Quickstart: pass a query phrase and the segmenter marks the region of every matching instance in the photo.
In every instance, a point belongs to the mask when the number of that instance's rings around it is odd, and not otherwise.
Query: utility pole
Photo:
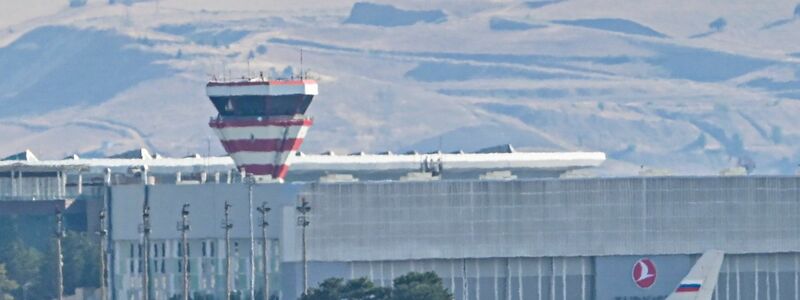
[[[248,209],[249,225],[250,243],[249,262],[250,270],[249,268],[250,282],[250,299],[255,299],[255,245],[254,232],[253,209],[253,189],[255,182],[255,178],[251,175],[246,177],[246,183],[248,186]]]
[[[189,288],[189,279],[188,266],[189,262],[188,251],[189,243],[188,245],[187,233],[190,229],[190,226],[188,222],[189,212],[189,204],[185,203],[182,207],[181,214],[181,224],[179,225],[179,229],[181,232],[182,253],[183,291],[183,300],[189,300],[190,289]]]
[[[311,208],[308,201],[303,197],[301,197],[300,205],[296,207],[297,211],[302,215],[298,217],[297,222],[298,226],[301,226],[302,236],[302,253],[303,275],[303,295],[306,295],[308,291],[308,274],[307,251],[307,245],[306,228],[310,223],[309,219],[307,215]]]
[[[149,275],[150,237],[151,226],[150,221],[149,192],[149,187],[145,184],[145,196],[142,214],[142,221],[143,245],[142,272],[142,285],[143,293],[142,300],[148,300],[150,295]]]
[[[269,245],[267,235],[267,229],[268,225],[267,218],[267,213],[272,209],[268,207],[266,202],[263,202],[261,206],[256,209],[261,213],[262,221],[261,225],[262,229],[262,259],[263,269],[264,285],[263,300],[269,300],[270,293],[269,270]]]
[[[100,296],[101,300],[107,300],[106,289],[107,272],[106,261],[107,252],[106,246],[106,242],[107,232],[105,220],[106,218],[106,212],[104,207],[99,214],[99,225],[100,227],[98,233],[100,239],[99,243],[100,251]]]
[[[222,227],[225,231],[225,237],[226,259],[226,295],[224,299],[229,300],[231,299],[232,284],[231,273],[231,259],[230,236],[230,231],[234,225],[229,222],[229,211],[231,207],[228,200],[226,200],[224,208],[224,218],[223,222]]]
[[[63,223],[63,216],[61,210],[57,208],[55,212],[56,222],[56,228],[55,232],[56,242],[57,266],[57,299],[62,300],[64,291],[63,270],[62,240],[65,235]]]

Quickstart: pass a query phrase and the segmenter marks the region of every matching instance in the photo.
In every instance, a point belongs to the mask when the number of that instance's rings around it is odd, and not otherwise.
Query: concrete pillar
[[[41,178],[36,178],[35,181],[35,194],[37,198],[37,199],[41,199],[44,197],[41,197],[41,190],[40,186],[41,182]]]
[[[228,170],[227,175],[227,184],[231,184],[232,182],[232,170]]]
[[[66,193],[65,190],[66,188],[64,182],[64,178],[65,174],[60,170],[58,170],[56,179],[57,183],[56,194],[56,198],[64,199]]]
[[[204,171],[200,173],[200,182],[201,184],[205,184],[207,180],[207,172]]]
[[[23,196],[25,195],[24,190],[24,186],[22,181],[23,179],[23,173],[22,171],[18,171],[17,173],[18,177],[17,183],[18,189],[18,194],[19,196]]]
[[[82,171],[80,171],[78,172],[77,183],[77,194],[80,195],[83,193],[83,182]]]
[[[17,193],[16,180],[16,175],[14,170],[11,170],[10,173],[11,192],[11,197],[16,197]]]
[[[215,183],[218,184],[220,183],[220,174],[219,172],[215,172],[214,175]]]
[[[142,166],[141,173],[142,184],[144,185],[148,185],[148,176],[149,178],[148,171],[149,167],[145,165],[146,166]]]
[[[104,171],[104,182],[106,186],[110,186],[111,184],[111,170],[110,168],[106,168]]]
[[[182,182],[182,172],[178,171],[177,173],[176,171],[176,178],[175,183],[177,184]]]

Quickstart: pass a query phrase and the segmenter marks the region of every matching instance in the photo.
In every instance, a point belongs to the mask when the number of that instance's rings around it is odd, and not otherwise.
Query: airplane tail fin
[[[706,252],[699,258],[686,277],[683,278],[677,288],[668,296],[666,300],[711,300],[716,286],[724,256],[723,252],[715,250],[711,250]]]

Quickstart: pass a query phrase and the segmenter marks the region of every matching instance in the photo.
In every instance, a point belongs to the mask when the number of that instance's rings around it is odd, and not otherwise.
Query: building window
[[[205,241],[203,241],[202,244],[202,256],[205,257],[207,256],[206,246],[207,246]]]
[[[134,261],[131,259],[129,262],[129,272],[130,274],[134,274],[135,270],[134,269]]]
[[[178,257],[182,257],[183,253],[183,244],[181,243],[179,243],[177,248],[178,252],[177,255]]]
[[[153,247],[154,245],[154,255],[152,256],[157,257],[158,257],[158,244],[154,244]]]
[[[162,246],[161,251],[162,249],[161,253],[162,257],[166,257],[165,253],[166,254],[165,250],[166,246],[167,245],[163,242],[162,241]]]
[[[211,257],[215,257],[215,245],[213,241],[211,241],[210,244],[211,252],[210,250]]]
[[[162,261],[161,266],[161,273],[164,274],[165,274],[165,261]],[[163,245],[162,248],[163,250]]]
[[[138,257],[141,258],[142,256],[142,246],[140,243],[138,246]]]
[[[128,257],[133,258],[134,256],[134,254],[135,252],[133,243],[131,243],[130,246],[130,256]]]

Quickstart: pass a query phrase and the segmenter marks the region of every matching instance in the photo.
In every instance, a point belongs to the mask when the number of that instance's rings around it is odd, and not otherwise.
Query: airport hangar
[[[471,164],[472,172],[453,172],[461,177],[447,178],[449,168],[458,169],[457,155],[438,155],[444,158],[444,179],[405,175],[403,180],[353,180],[346,176],[324,176],[328,180],[253,185],[255,207],[266,201],[270,207],[268,233],[272,292],[293,300],[302,289],[301,242],[295,207],[300,197],[308,199],[312,208],[307,235],[310,286],[332,276],[348,278],[366,277],[381,285],[391,285],[391,279],[410,271],[435,271],[458,299],[662,299],[671,292],[701,252],[714,248],[727,252],[715,299],[795,299],[799,296],[800,231],[800,177],[753,176],[590,178],[558,178],[567,170],[597,165],[605,156],[583,157],[581,162],[564,160],[555,176],[514,178],[514,173],[536,168],[522,163],[499,162],[501,155],[486,155],[476,161],[491,161],[495,168]],[[151,237],[151,280],[154,295],[160,300],[181,292],[178,220],[182,204],[190,203],[190,278],[192,289],[221,296],[225,288],[223,210],[225,200],[232,202],[232,250],[235,290],[246,291],[249,285],[248,185],[235,180],[236,175],[208,175],[209,160],[191,156],[183,165],[167,158],[153,159],[141,157],[124,160],[20,161],[0,165],[13,173],[1,187],[21,183],[20,170],[31,166],[60,168],[66,172],[58,177],[67,198],[82,186],[76,186],[75,168],[84,176],[117,177],[105,197],[102,192],[79,199],[104,198],[109,211],[111,283],[114,299],[139,299],[141,295],[141,208],[147,191],[153,225]],[[98,174],[98,169],[124,168],[150,164],[150,173],[135,184],[136,173]],[[261,287],[260,216],[254,211],[257,289]],[[363,174],[342,162],[354,160],[343,156],[324,167],[357,175]],[[358,168],[380,168],[371,155],[359,155],[366,163]],[[464,174],[486,172],[481,178],[465,178]],[[388,169],[415,171],[409,164]],[[416,156],[418,165],[431,155],[408,154]],[[172,172],[173,182],[156,181]],[[79,181],[92,187],[98,180]],[[22,187],[15,186],[17,202]],[[181,181],[181,177],[203,179]],[[541,169],[557,170],[553,165]]]

